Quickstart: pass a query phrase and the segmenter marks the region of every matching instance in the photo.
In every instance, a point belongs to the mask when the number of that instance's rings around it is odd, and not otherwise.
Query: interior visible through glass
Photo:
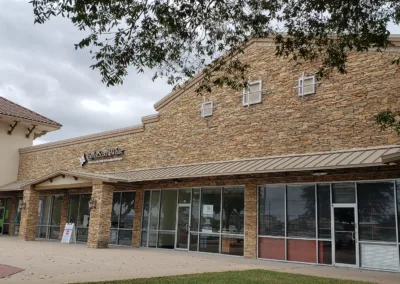
[[[335,233],[335,263],[349,264],[354,265],[356,264],[356,247],[355,224],[355,212],[354,208],[334,208],[334,217],[335,225],[334,223]]]

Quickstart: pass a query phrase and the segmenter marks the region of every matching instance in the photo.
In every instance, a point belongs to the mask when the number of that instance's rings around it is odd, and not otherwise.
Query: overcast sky
[[[153,104],[168,93],[171,89],[164,79],[151,80],[152,71],[138,75],[133,68],[122,86],[108,88],[101,83],[101,78],[97,70],[92,70],[88,67],[93,63],[87,49],[75,51],[74,46],[85,34],[81,32],[66,19],[55,18],[43,25],[33,25],[33,12],[28,0],[0,0],[0,95],[63,124],[61,130],[47,134],[34,142],[37,144],[135,125],[141,123],[141,116],[154,114]],[[400,34],[400,28],[393,25],[390,29],[392,33]]]

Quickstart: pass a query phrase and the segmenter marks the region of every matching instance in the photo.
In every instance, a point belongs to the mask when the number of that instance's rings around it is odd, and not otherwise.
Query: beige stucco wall
[[[21,151],[19,179],[26,180],[39,177],[59,169],[95,172],[110,172],[182,164],[216,161],[297,153],[304,153],[383,145],[399,144],[399,137],[392,131],[380,132],[373,119],[373,115],[383,110],[400,105],[400,69],[391,63],[395,53],[367,53],[350,55],[346,75],[334,74],[319,83],[316,94],[310,96],[306,99],[299,98],[293,88],[302,72],[312,73],[317,70],[317,63],[299,65],[282,58],[276,58],[274,47],[264,43],[255,43],[247,49],[245,56],[252,68],[249,73],[250,79],[262,79],[263,87],[272,89],[263,95],[263,103],[247,107],[242,106],[241,91],[234,91],[228,88],[217,89],[205,97],[215,103],[214,116],[201,119],[199,111],[203,97],[196,94],[193,90],[189,90],[159,110],[159,122],[145,123],[143,132],[126,135],[66,146],[60,146],[38,151],[39,146]],[[91,152],[120,146],[126,150],[122,161],[117,162],[80,166],[79,159],[84,152]],[[396,47],[390,52],[399,52]]]
[[[25,147],[32,146],[33,141],[33,137],[27,138],[25,137],[26,131],[26,127],[22,124],[17,126],[12,133],[12,135],[8,135],[9,126],[13,121],[8,121],[4,118],[0,120],[0,186],[13,182],[17,180],[18,173],[19,159],[19,154],[18,149]]]

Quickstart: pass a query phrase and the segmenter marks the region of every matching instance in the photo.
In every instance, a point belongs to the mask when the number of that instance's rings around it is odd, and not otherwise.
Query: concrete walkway
[[[89,249],[83,244],[70,245],[57,242],[27,242],[19,241],[14,237],[0,236],[0,264],[10,265],[24,269],[24,271],[0,280],[0,283],[66,283],[126,279],[196,273],[254,269],[262,269],[327,277],[358,280],[363,281],[371,281],[377,283],[400,283],[400,273],[391,273],[322,266],[316,266],[247,259],[236,257],[217,255],[164,250],[150,249],[125,248],[117,247],[106,249]]]

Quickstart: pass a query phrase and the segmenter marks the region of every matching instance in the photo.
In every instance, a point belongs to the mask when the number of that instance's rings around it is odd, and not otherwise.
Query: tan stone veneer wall
[[[32,188],[26,188],[23,193],[23,199],[24,207],[22,208],[21,215],[19,234],[19,239],[27,241],[34,241],[36,236],[36,227],[38,216],[38,208],[40,196],[40,192],[35,190]]]
[[[21,150],[19,174],[20,181],[34,179],[59,169],[93,172],[111,172],[183,164],[287,154],[326,151],[351,148],[395,144],[399,144],[399,137],[392,131],[380,132],[372,118],[374,114],[400,104],[400,69],[390,62],[399,52],[397,47],[386,53],[369,52],[350,55],[346,75],[334,74],[318,83],[316,93],[305,98],[299,98],[294,88],[301,73],[311,74],[317,70],[318,63],[306,63],[298,66],[286,59],[275,57],[275,49],[267,43],[255,42],[246,51],[244,58],[253,66],[248,74],[251,80],[262,80],[263,88],[271,89],[264,93],[262,103],[246,107],[242,106],[241,91],[234,91],[228,88],[217,89],[204,97],[214,102],[214,114],[207,118],[201,118],[199,111],[203,97],[196,94],[192,87],[159,110],[159,120],[145,121],[144,130],[139,127],[134,132],[104,139],[98,137],[95,141],[70,143],[67,147],[61,143],[35,146]],[[102,150],[117,147],[125,148],[124,160],[115,162],[80,166],[79,159],[83,153]]]
[[[93,248],[106,248],[108,247],[110,232],[111,221],[110,221],[112,209],[114,186],[110,185],[102,184],[94,184],[92,192],[92,198],[95,202],[95,207],[90,212],[90,220],[88,240],[88,247]]]

